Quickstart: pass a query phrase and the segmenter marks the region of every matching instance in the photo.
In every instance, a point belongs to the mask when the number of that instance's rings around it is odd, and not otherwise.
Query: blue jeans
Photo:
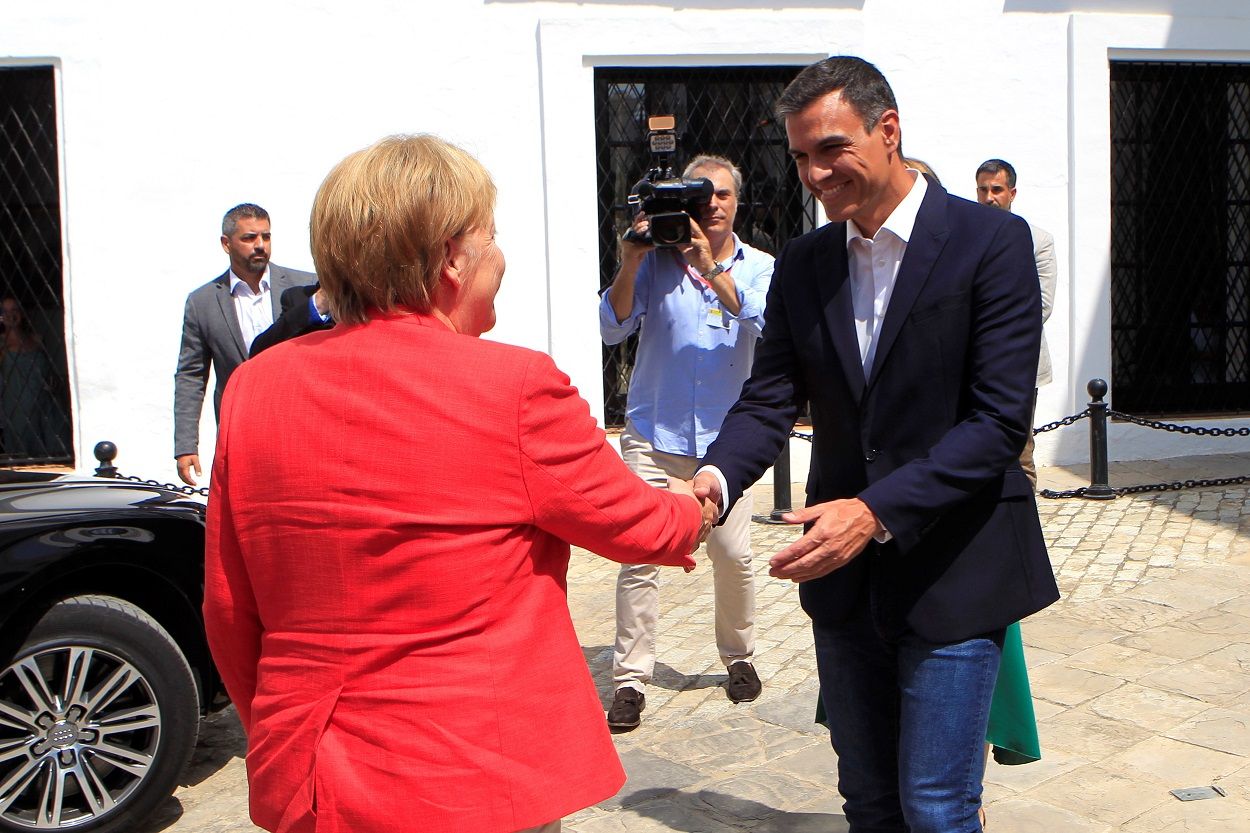
[[[822,695],[830,726],[832,744],[838,756],[839,785],[850,833],[981,833],[978,818],[985,762],[984,747],[988,715],[1001,653],[1003,630],[953,644],[930,644],[909,629],[901,619],[874,601],[867,600],[850,620],[835,624],[814,622],[815,645]]]

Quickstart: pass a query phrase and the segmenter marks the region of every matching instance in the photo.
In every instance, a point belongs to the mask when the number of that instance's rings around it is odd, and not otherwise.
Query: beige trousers
[[[1033,422],[1035,418],[1038,390],[1035,388],[1026,444],[1020,457],[1021,467],[1035,490],[1037,486],[1037,474],[1034,460],[1035,440],[1032,430]]]
[[[755,605],[750,530],[752,507],[751,493],[748,489],[737,502],[723,524],[713,529],[707,541],[707,552],[712,564],[715,602],[715,637],[721,660],[725,665],[753,658]],[[618,575],[616,599],[616,618],[617,626],[613,670],[614,689],[629,686],[641,690],[651,680],[656,659],[656,637],[658,614],[658,565],[622,565]],[[631,422],[620,437],[622,455],[628,467],[645,480],[660,488],[667,487],[667,476],[688,480],[694,476],[697,458],[660,452],[636,433]]]

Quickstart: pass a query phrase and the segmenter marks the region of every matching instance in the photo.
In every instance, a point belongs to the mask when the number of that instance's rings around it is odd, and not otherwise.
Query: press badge
[[[709,307],[706,323],[709,326],[728,330],[730,325],[729,318],[725,316],[718,302]]]

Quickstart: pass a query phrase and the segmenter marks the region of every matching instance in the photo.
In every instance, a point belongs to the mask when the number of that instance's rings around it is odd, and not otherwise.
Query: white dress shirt
[[[927,190],[927,181],[919,171],[908,169],[913,176],[913,187],[891,213],[873,238],[865,238],[853,219],[847,222],[848,269],[852,287],[852,302],[855,326],[866,380],[871,369],[881,328],[918,212]],[[727,483],[722,472],[716,466],[706,466],[699,469],[713,474],[719,482],[722,496],[727,493]],[[893,537],[885,528],[873,538],[880,543],[885,543]],[[721,517],[725,509],[722,501]]]
[[[853,219],[846,223],[846,240],[854,322],[866,380],[874,361],[881,328],[921,203],[927,190],[926,177],[909,168],[914,178],[914,185],[872,238],[865,237]]]
[[[256,337],[273,325],[274,321],[270,290],[269,270],[267,266],[259,282],[259,292],[255,292],[230,269],[230,289],[245,345],[245,352],[250,351],[251,345]]]

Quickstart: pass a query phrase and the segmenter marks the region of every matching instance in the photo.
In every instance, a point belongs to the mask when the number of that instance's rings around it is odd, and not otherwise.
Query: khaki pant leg
[[[613,687],[630,686],[641,691],[652,678],[656,656],[656,634],[658,615],[658,580],[660,569],[657,565],[635,565],[623,564],[618,574],[616,598],[616,636],[613,661]],[[620,437],[622,456],[628,467],[645,480],[660,488],[666,488],[668,476],[684,479],[692,478],[696,459],[657,451],[644,439],[640,437],[630,422]]]
[[[1021,465],[1033,488],[1037,488],[1037,474],[1034,460],[1035,440],[1032,430],[1033,422],[1035,418],[1037,398],[1038,391],[1035,389],[1033,400],[1033,406],[1030,413],[1029,426],[1026,444],[1020,457]]]
[[[727,667],[733,662],[752,659],[754,651],[755,593],[750,530],[753,508],[752,492],[748,488],[735,504],[724,523],[713,530],[707,541],[707,551],[713,567],[715,596],[715,629],[716,641],[721,660]]]

